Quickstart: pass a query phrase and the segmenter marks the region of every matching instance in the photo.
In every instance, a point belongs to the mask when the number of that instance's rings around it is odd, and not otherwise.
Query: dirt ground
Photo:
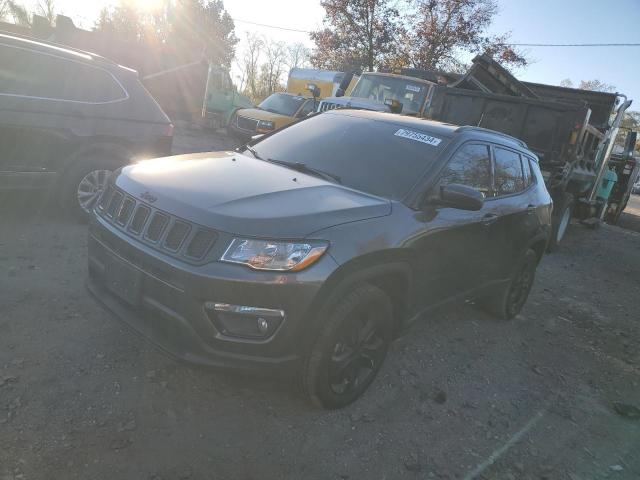
[[[383,370],[363,399],[343,410],[328,412],[311,408],[289,385],[268,378],[236,377],[192,367],[167,358],[104,311],[86,292],[86,228],[63,217],[45,196],[25,201],[26,195],[3,196],[0,209],[0,480],[31,479],[340,479],[630,479],[640,479],[640,420],[616,414],[614,401],[640,405],[640,233],[608,225],[595,232],[574,224],[559,252],[543,257],[531,297],[522,314],[509,323],[495,320],[468,304],[455,305],[430,315],[395,342]],[[620,224],[640,230],[640,197],[635,196]],[[227,138],[193,133],[199,148],[229,148]],[[193,139],[175,139],[179,151],[187,151]]]

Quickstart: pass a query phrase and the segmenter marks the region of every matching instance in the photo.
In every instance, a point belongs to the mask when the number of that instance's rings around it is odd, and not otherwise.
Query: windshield
[[[259,108],[270,112],[293,117],[305,100],[305,97],[278,93],[274,93],[268,97],[262,102],[259,104]]]
[[[395,100],[403,104],[402,113],[419,113],[424,103],[429,85],[415,81],[407,80],[403,78],[363,74],[354,88],[352,92],[351,96],[361,98],[367,98],[379,101],[383,103],[387,100]]]
[[[402,122],[397,123],[333,113],[324,113],[295,124],[265,138],[251,147],[259,157],[266,160],[270,159],[291,164],[294,169],[300,163],[339,179],[343,185],[376,195],[397,200],[404,198],[416,181],[447,144],[447,139],[424,130],[404,126]]]

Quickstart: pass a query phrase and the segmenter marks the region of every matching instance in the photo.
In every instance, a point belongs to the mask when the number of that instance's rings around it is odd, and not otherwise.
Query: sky
[[[640,0],[618,0],[614,2],[599,0],[498,0],[499,10],[490,31],[497,34],[511,30],[513,42],[524,43],[640,43]],[[518,79],[540,83],[559,84],[563,79],[570,78],[576,85],[582,80],[598,79],[617,87],[618,91],[637,100],[631,109],[640,110],[640,47],[616,47],[570,48],[533,47],[524,49],[534,63],[515,72]],[[321,26],[324,13],[319,0],[224,0],[225,8],[236,21],[236,34],[241,40],[238,50],[242,52],[242,41],[248,32],[262,34],[277,41],[300,42],[313,46],[307,34],[273,29],[250,24],[242,21],[266,24],[301,30],[315,30]],[[77,24],[85,28],[92,27],[101,8],[115,4],[117,0],[56,0],[56,6],[63,13],[72,17]],[[142,7],[161,0],[137,0]],[[26,4],[37,5],[37,0],[26,0]],[[615,2],[615,8],[606,7]]]

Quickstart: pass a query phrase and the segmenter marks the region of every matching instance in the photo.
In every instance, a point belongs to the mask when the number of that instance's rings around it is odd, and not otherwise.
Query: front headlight
[[[275,125],[273,121],[261,120],[259,120],[257,127],[259,129],[269,130],[273,130],[275,127]]]
[[[328,243],[315,241],[285,242],[251,239],[245,239],[235,238],[220,259],[226,262],[243,264],[257,270],[290,271],[299,271],[314,263],[321,257],[328,247]]]

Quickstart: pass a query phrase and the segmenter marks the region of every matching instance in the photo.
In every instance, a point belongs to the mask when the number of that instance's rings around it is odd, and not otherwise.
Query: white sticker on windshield
[[[431,136],[421,133],[409,130],[403,129],[398,129],[394,135],[397,136],[428,144],[433,146],[437,146],[443,141],[439,138]]]
[[[421,88],[417,86],[411,85],[406,85],[406,90],[408,90],[414,92],[420,92]]]

